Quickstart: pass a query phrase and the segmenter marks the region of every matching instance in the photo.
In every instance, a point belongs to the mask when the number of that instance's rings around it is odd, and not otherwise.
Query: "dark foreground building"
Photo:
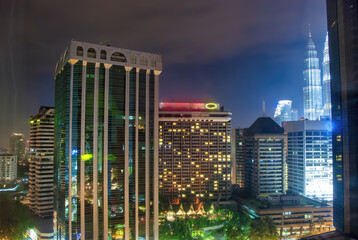
[[[334,207],[334,224],[337,230],[345,233],[355,238],[358,238],[358,110],[358,23],[358,0],[327,0],[327,12],[330,58],[332,110],[333,129],[332,134],[333,156],[333,179],[334,189],[333,193]]]

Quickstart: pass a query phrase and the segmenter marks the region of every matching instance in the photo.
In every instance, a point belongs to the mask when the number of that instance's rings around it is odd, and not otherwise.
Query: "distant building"
[[[331,205],[310,199],[302,196],[295,195],[270,196],[263,198],[257,199],[242,197],[234,192],[232,198],[242,206],[242,210],[252,217],[258,217],[263,218],[269,216],[275,223],[281,239],[299,239],[308,234],[313,234],[321,232],[326,232],[334,230],[333,221],[333,208]]]
[[[16,155],[8,154],[1,154],[0,157],[0,181],[4,181],[9,182],[15,180],[17,177],[17,157]]]
[[[246,169],[245,174],[245,189],[250,192],[252,196],[257,196],[280,195],[285,193],[287,187],[286,176],[286,153],[287,137],[284,133],[284,130],[273,120],[269,117],[259,117],[244,133],[244,149],[242,153],[246,163],[245,164]]]
[[[328,37],[328,33],[327,33],[325,42],[324,46],[323,57],[322,67],[323,77],[322,86],[323,84],[323,111],[324,109],[323,115],[327,118],[331,119],[331,109],[332,111],[331,102],[331,81],[329,61],[329,52]]]
[[[231,195],[230,186],[231,188],[231,113],[223,110],[217,103],[199,103],[161,102],[159,110],[159,192],[161,196],[169,200],[179,198],[202,198],[228,200]]]
[[[21,133],[17,133],[13,132],[11,135],[10,140],[10,153],[16,155],[17,157],[17,161],[19,162],[23,162],[26,160],[25,155],[25,144],[24,135]]]
[[[304,118],[311,120],[319,120],[322,115],[323,117],[322,95],[321,72],[319,64],[319,60],[316,48],[314,43],[311,37],[311,33],[309,33],[309,37],[306,49],[304,64],[303,78],[304,78],[303,96],[304,102]]]
[[[332,126],[330,120],[313,121],[309,120],[302,120],[298,121],[290,121],[285,124],[285,128],[288,138],[288,154],[287,158],[288,176],[288,190],[305,196],[310,198],[314,198],[331,201],[333,197],[333,178],[332,155]]]
[[[274,120],[281,126],[282,126],[282,122],[289,121],[293,121],[297,120],[298,116],[298,113],[296,109],[292,109],[292,101],[288,100],[280,100],[277,105],[274,116]]]
[[[245,129],[241,128],[237,128],[239,129],[233,129],[232,132],[232,169],[233,167],[232,174],[232,184],[237,184],[241,190],[242,189],[246,186],[245,185],[246,163],[244,155],[242,154],[244,151],[244,133]]]
[[[30,137],[29,146],[30,150],[29,161],[29,192],[28,196],[31,210],[42,217],[53,217],[53,203],[54,199],[53,194],[54,164],[53,158],[54,150],[54,108],[52,107],[41,106],[38,113],[30,118]]]
[[[160,55],[77,41],[72,40],[56,65],[55,74],[55,149],[54,157],[55,167],[54,188],[55,186],[54,239],[158,239],[158,132],[158,90],[159,78],[162,68],[162,60]]]

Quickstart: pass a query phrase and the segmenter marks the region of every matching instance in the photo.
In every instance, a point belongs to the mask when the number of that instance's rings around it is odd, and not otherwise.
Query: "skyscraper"
[[[246,161],[245,182],[245,189],[250,192],[253,197],[285,194],[286,190],[286,159],[287,139],[287,135],[284,134],[284,130],[273,120],[269,117],[259,117],[249,128],[245,130],[243,139],[244,149],[242,153]]]
[[[292,109],[292,101],[290,100],[280,100],[277,105],[274,116],[274,120],[281,126],[282,126],[282,122],[289,121],[296,121],[297,119],[297,114],[298,114],[296,109]]]
[[[334,187],[333,194],[334,220],[334,224],[337,230],[348,234],[354,238],[358,238],[358,167],[357,163],[358,155],[357,149],[358,139],[358,124],[357,120],[358,100],[358,67],[357,69],[358,60],[357,56],[358,50],[357,38],[358,38],[358,0],[327,0],[327,24],[328,28],[331,84],[332,114],[333,131],[332,133],[333,155],[333,183]]]
[[[194,198],[205,198],[215,200],[219,199],[224,200],[229,200],[231,193],[231,113],[226,111],[216,103],[200,102],[193,103],[187,102],[160,102],[159,121],[159,188],[161,196],[170,200],[177,198],[189,198],[190,200]]]
[[[17,157],[16,155],[8,154],[0,154],[0,181],[3,181],[10,182],[16,179],[17,177]]]
[[[330,75],[329,58],[328,36],[328,33],[327,33],[325,42],[324,46],[323,57],[322,67],[323,77],[323,82],[322,80],[323,86],[323,107],[324,111],[323,115],[326,117],[330,117],[328,118],[331,119],[331,85],[330,81],[331,79]]]
[[[49,217],[53,216],[53,182],[54,172],[53,168],[54,138],[54,107],[41,106],[38,113],[30,118],[30,137],[29,146],[30,150],[29,159],[29,193],[28,197],[30,202],[30,207],[32,211],[42,217]]]
[[[238,188],[244,189],[245,185],[246,163],[244,155],[242,154],[244,151],[244,133],[245,129],[241,128],[237,128],[239,129],[233,129],[232,132],[232,164],[233,168],[232,175],[232,184],[236,184],[240,187]]]
[[[56,200],[55,205],[55,239],[158,239],[158,106],[158,83],[162,65],[161,56],[153,54],[82,42],[72,41],[56,65],[55,75],[55,173]]]
[[[290,121],[285,124],[285,132],[287,132],[288,140],[287,162],[288,172],[288,190],[310,198],[316,198],[322,200],[332,201],[333,196],[332,155],[332,130],[331,121],[327,120],[316,121],[306,120],[301,120],[297,121]]]
[[[17,160],[18,162],[22,162],[25,161],[25,144],[24,135],[21,133],[12,132],[10,139],[10,153],[15,155],[17,156]]]
[[[321,72],[319,65],[319,61],[316,48],[314,43],[311,37],[311,33],[309,33],[309,37],[306,49],[304,64],[303,78],[304,78],[303,96],[304,100],[304,118],[311,120],[319,120],[322,115],[323,115],[322,98]]]

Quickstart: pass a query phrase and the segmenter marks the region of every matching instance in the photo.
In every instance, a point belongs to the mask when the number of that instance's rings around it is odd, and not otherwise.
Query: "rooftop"
[[[256,119],[256,121],[247,129],[246,134],[250,135],[259,134],[282,134],[284,133],[284,129],[277,124],[272,118],[263,116]]]

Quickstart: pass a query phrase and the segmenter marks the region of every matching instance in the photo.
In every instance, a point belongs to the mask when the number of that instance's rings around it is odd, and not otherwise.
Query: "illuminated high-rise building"
[[[55,210],[54,217],[55,239],[158,239],[158,102],[158,82],[162,67],[161,56],[153,54],[82,42],[72,41],[58,62],[55,71],[55,152],[54,156],[55,166]]]
[[[278,125],[274,120],[269,117],[259,117],[250,127],[244,130],[243,143],[243,151],[240,153],[245,160],[244,188],[254,197],[259,196],[277,195],[284,194],[287,188],[286,154],[287,144],[287,136],[284,132],[283,128]]]
[[[24,162],[25,160],[25,144],[24,135],[21,133],[12,132],[10,139],[10,153],[16,155],[17,157],[17,161],[20,162]]]
[[[330,74],[329,59],[329,54],[328,37],[328,33],[327,33],[325,42],[324,46],[323,57],[322,67],[323,77],[322,86],[323,84],[323,107],[324,111],[323,115],[328,118],[331,119],[331,84],[330,80],[331,80]]]
[[[244,137],[245,129],[242,128],[232,129],[232,184],[237,184],[242,190],[245,186],[245,185],[246,162],[243,154],[244,150]]]
[[[183,198],[191,199],[196,198],[218,200],[216,199],[229,200],[231,193],[231,113],[226,111],[216,103],[208,103],[202,102],[198,103],[160,102],[159,119],[159,191],[161,196],[168,200]]]
[[[41,106],[38,113],[30,118],[30,137],[29,146],[30,150],[29,157],[29,192],[28,196],[30,203],[30,208],[33,212],[42,217],[53,217],[53,188],[54,168],[53,170],[54,163],[53,159],[54,149],[54,108],[52,107]]]
[[[274,120],[281,126],[282,126],[282,122],[290,121],[294,121],[297,120],[298,116],[298,113],[296,109],[292,109],[292,101],[288,100],[280,100],[277,105],[274,116]]]
[[[304,64],[303,78],[304,78],[303,96],[304,100],[304,118],[311,120],[319,120],[322,115],[323,117],[322,94],[321,75],[321,71],[319,65],[319,59],[317,53],[315,45],[311,37],[311,33],[309,33],[309,37],[306,49]]]
[[[333,195],[333,178],[332,155],[332,126],[330,120],[313,121],[309,120],[300,120],[298,121],[290,121],[285,124],[285,132],[287,132],[288,140],[287,162],[288,174],[288,190],[307,197],[322,200],[332,201]]]

